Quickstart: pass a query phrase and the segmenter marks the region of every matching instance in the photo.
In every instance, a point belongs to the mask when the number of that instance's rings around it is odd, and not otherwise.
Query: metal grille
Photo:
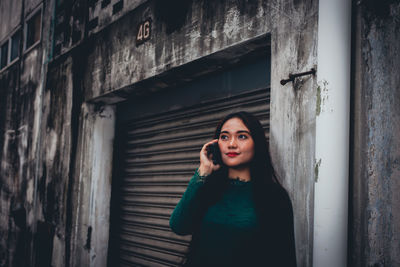
[[[121,153],[123,170],[117,179],[121,179],[119,188],[120,208],[118,225],[111,227],[119,227],[116,238],[117,242],[116,248],[120,266],[178,266],[182,261],[191,237],[187,236],[183,237],[175,234],[169,229],[169,217],[185,190],[188,182],[199,164],[199,152],[203,144],[211,139],[215,128],[219,120],[229,113],[242,110],[250,112],[258,117],[267,133],[269,129],[269,89],[260,89],[223,99],[169,112],[131,120],[118,127],[125,137]]]

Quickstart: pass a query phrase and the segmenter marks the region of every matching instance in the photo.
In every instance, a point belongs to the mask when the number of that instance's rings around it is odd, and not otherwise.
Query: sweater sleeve
[[[179,235],[185,235],[192,234],[193,229],[194,225],[194,221],[197,212],[199,212],[201,200],[198,197],[198,192],[200,188],[204,185],[204,181],[205,177],[199,175],[198,170],[196,170],[193,176],[190,181],[186,190],[181,199],[175,208],[170,218],[169,224],[172,231]]]

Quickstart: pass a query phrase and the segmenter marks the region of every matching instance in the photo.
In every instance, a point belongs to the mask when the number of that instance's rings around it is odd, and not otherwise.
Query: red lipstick
[[[230,152],[226,154],[228,157],[235,157],[239,155],[239,153],[231,152]]]

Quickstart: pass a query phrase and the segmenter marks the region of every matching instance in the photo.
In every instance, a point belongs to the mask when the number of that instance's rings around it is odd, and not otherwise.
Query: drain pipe
[[[349,124],[350,102],[350,66],[351,44],[351,0],[319,0],[318,36],[318,75],[316,131],[314,213],[313,267],[342,267],[347,265],[347,236],[348,214],[348,176],[349,154]]]

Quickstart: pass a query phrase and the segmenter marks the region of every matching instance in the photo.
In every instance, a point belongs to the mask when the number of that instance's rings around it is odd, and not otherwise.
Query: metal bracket
[[[311,75],[315,75],[316,71],[313,67],[310,71],[294,74],[289,74],[289,79],[283,79],[280,81],[281,85],[284,85],[289,82],[293,82],[295,78],[302,76],[313,74]]]

